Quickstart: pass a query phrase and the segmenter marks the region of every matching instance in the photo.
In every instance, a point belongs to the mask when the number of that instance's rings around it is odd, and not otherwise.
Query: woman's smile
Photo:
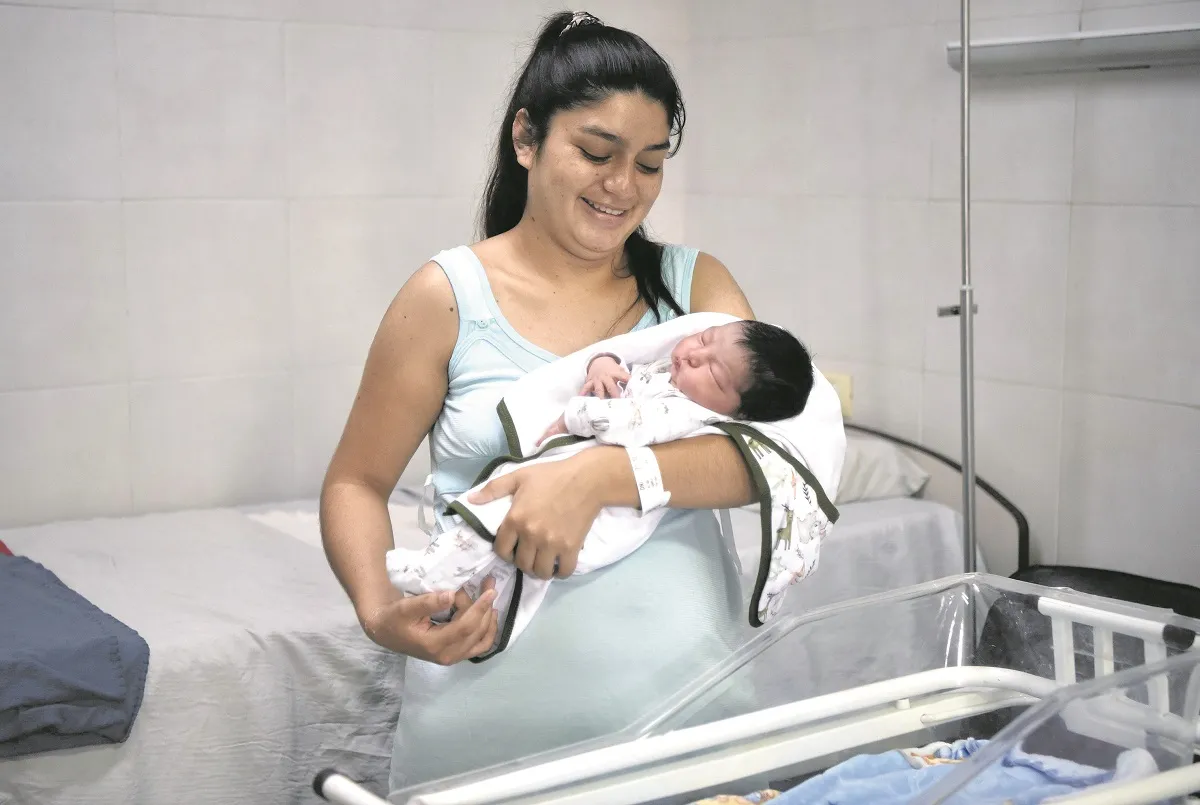
[[[603,213],[614,216],[622,216],[627,210],[612,207],[595,202],[585,197],[583,200],[591,207]]]
[[[625,223],[624,219],[628,213],[628,209],[620,209],[596,203],[585,197],[581,197],[590,218],[603,226],[615,228],[623,227]]]

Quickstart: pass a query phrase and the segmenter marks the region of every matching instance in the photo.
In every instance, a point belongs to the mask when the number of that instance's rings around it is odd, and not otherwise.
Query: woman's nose
[[[632,184],[631,167],[619,164],[615,164],[606,176],[603,184],[606,191],[620,198],[625,198],[629,193]]]

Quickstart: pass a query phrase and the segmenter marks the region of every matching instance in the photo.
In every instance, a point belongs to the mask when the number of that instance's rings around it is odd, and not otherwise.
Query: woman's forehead
[[[564,126],[579,132],[610,139],[616,138],[628,144],[641,148],[667,142],[669,135],[669,126],[666,111],[660,103],[640,93],[628,92],[618,92],[594,103],[561,112],[559,116]]]

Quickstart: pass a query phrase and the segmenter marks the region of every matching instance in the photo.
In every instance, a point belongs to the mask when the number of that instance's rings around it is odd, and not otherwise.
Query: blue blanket
[[[874,805],[899,805],[913,802],[962,762],[972,756],[988,742],[968,738],[949,743],[937,743],[921,748],[855,756],[796,786],[773,801],[772,805],[833,805],[843,803],[870,803]],[[1054,796],[1065,796],[1110,781],[1143,777],[1158,772],[1153,760],[1145,750],[1129,750],[1120,757],[1115,770],[1104,770],[1053,757],[1028,754],[1014,748],[1006,754],[1002,762],[986,767],[962,789],[947,800],[947,805],[980,805],[984,803],[1004,803],[1008,805],[1033,805]]]
[[[0,758],[99,744],[123,742],[128,736],[142,702],[149,660],[149,647],[142,637],[69,588],[53,572],[26,557],[0,556]]]

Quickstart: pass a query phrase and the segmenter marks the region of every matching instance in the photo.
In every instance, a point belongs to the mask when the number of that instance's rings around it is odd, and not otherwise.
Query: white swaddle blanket
[[[503,497],[485,504],[470,503],[468,496],[491,480],[530,463],[556,461],[599,444],[595,439],[570,435],[537,442],[562,413],[583,384],[589,359],[600,352],[615,352],[628,364],[650,363],[667,355],[680,340],[707,328],[739,320],[726,314],[700,313],[679,317],[659,325],[606,340],[534,370],[515,382],[496,408],[511,452],[489,463],[472,488],[447,505],[460,526],[434,536],[426,550],[396,549],[387,553],[387,570],[394,586],[409,594],[465,588],[474,595],[487,575],[495,580],[501,627],[492,651],[475,661],[484,660],[505,649],[527,626],[552,582],[524,574],[494,554],[492,546],[497,528],[506,516],[512,500]],[[733,438],[748,466],[762,517],[762,547],[755,587],[749,597],[749,622],[760,627],[780,609],[787,588],[816,570],[821,541],[838,517],[833,503],[841,473],[846,444],[839,397],[827,379],[814,367],[814,385],[803,413],[790,419],[771,423],[741,423],[713,413],[705,426],[701,425],[680,438],[716,432]],[[598,514],[580,550],[574,575],[591,572],[626,557],[646,541],[667,511],[663,507],[644,514],[635,508],[607,507]],[[692,405],[686,398],[668,402]]]

